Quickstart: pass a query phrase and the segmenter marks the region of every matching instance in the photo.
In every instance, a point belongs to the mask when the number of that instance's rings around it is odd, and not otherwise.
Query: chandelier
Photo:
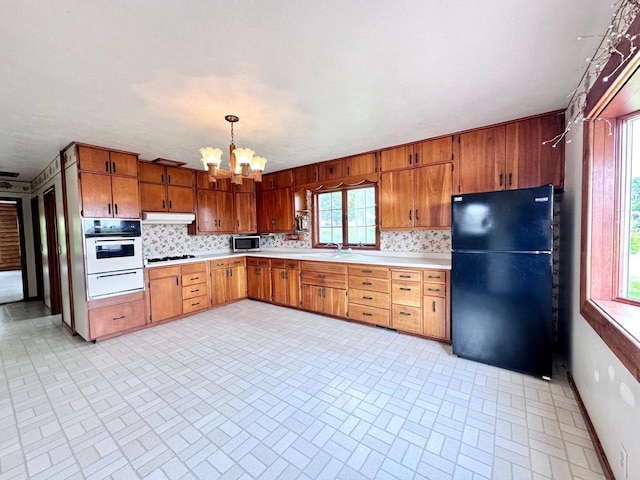
[[[231,182],[235,184],[242,184],[243,178],[249,178],[258,182],[262,182],[262,173],[266,165],[267,159],[259,156],[255,156],[255,151],[248,148],[236,148],[234,142],[234,123],[239,122],[239,117],[232,115],[228,115],[224,118],[230,123],[231,129],[231,138],[229,150],[230,154],[230,171],[219,169],[223,152],[221,148],[204,147],[199,149],[202,156],[201,160],[206,170],[208,170],[209,181],[215,183],[218,178],[231,178]]]

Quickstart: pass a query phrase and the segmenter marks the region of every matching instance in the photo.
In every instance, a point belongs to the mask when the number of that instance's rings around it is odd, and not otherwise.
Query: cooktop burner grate
[[[186,259],[195,258],[195,255],[190,255],[184,254],[186,255],[173,256],[169,256],[153,258],[150,258],[146,261],[150,263],[157,262],[161,262]]]

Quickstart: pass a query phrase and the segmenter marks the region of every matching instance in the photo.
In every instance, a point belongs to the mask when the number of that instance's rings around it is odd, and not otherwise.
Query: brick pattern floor
[[[570,479],[602,479],[602,472],[584,422],[565,376],[560,372],[549,382],[456,358],[447,346],[423,339],[251,301],[244,301],[177,321],[96,344],[70,337],[60,326],[59,315],[18,322],[0,322],[0,479],[166,479],[262,478],[267,479]]]

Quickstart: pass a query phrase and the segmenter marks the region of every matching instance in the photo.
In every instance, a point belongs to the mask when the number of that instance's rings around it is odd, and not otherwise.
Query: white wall
[[[22,206],[22,210],[24,233],[27,268],[28,292],[24,292],[25,298],[37,296],[36,274],[36,270],[34,258],[34,245],[31,212],[31,193],[18,193],[11,191],[0,191],[0,197],[14,199],[21,198]]]
[[[562,228],[563,236],[561,267],[564,271],[562,288],[566,299],[563,306],[564,329],[568,335],[569,367],[586,408],[597,432],[615,476],[619,480],[626,479],[640,479],[640,385],[580,314],[580,249],[582,160],[583,132],[581,128],[566,149],[566,175],[562,217]],[[628,477],[624,476],[619,463],[621,442],[628,453]]]

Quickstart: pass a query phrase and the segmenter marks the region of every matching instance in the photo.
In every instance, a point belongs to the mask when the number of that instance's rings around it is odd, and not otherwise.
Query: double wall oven
[[[87,296],[89,300],[120,294],[144,290],[143,260],[141,230],[141,220],[90,219],[84,221],[85,261],[87,283]]]

